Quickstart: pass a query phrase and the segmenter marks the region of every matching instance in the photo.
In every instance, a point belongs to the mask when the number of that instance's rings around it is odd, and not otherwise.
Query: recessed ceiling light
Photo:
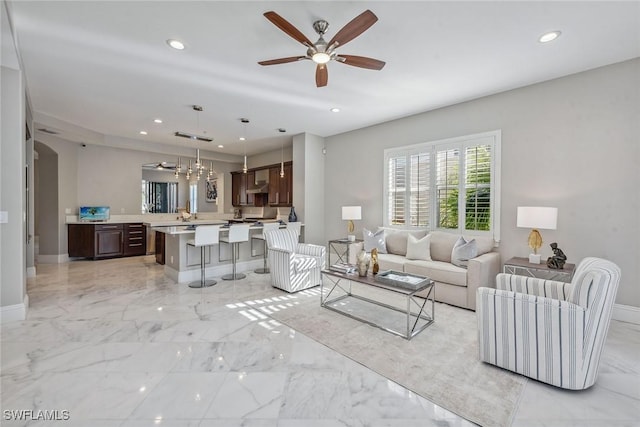
[[[220,144],[216,147],[220,148],[224,148],[224,145]]]
[[[239,137],[240,142],[241,141],[245,141],[247,139],[244,137]]]
[[[138,132],[142,135],[147,135],[148,134],[147,131],[143,131],[145,130]]]
[[[173,39],[168,39],[167,42],[168,45],[173,48],[177,50],[182,50],[186,47],[185,46],[181,41]]]
[[[164,122],[160,119],[158,118],[156,118],[155,120],[154,118],[154,123],[160,124]]]
[[[331,108],[330,111],[336,113],[340,112],[340,110],[341,109],[337,108],[333,107],[335,108]]]
[[[544,34],[539,37],[539,42],[542,43],[547,43],[552,41],[559,37],[561,33],[561,31],[552,31]]]

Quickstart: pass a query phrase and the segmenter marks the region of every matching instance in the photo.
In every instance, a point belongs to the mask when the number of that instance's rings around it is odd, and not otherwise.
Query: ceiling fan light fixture
[[[324,52],[316,52],[312,57],[313,62],[317,63],[318,64],[324,64],[328,63],[331,59],[330,55]]]

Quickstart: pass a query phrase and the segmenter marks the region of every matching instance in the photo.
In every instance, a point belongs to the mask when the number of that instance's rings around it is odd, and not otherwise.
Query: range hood
[[[263,169],[255,171],[255,181],[251,183],[248,183],[247,194],[264,194],[269,193],[269,169]]]
[[[255,183],[251,186],[245,191],[249,194],[260,194],[269,193],[269,184],[268,182],[260,181],[262,182]]]

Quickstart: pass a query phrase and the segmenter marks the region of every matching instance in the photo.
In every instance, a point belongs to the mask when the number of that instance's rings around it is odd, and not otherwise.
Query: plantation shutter
[[[467,147],[465,153],[465,190],[466,194],[465,209],[465,230],[479,230],[486,231],[490,230],[491,222],[491,170],[492,154],[490,145],[478,145]]]
[[[407,185],[406,186],[407,165],[406,156],[390,157],[388,167],[388,216],[390,225],[405,225],[405,196]]]
[[[410,156],[410,194],[409,198],[410,202],[410,226],[428,227],[429,223],[430,199],[430,155],[426,153],[415,154]]]
[[[449,228],[454,229],[458,228],[458,213],[459,189],[460,151],[457,147],[452,149],[440,150],[436,151],[436,206],[438,217],[437,226],[441,228]]]

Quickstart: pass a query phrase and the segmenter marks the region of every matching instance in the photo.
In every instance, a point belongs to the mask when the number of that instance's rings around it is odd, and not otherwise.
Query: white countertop
[[[152,230],[156,231],[171,235],[187,234],[191,234],[195,233],[195,229],[189,227],[189,224],[182,223],[178,226],[153,226]],[[248,228],[251,230],[260,230],[263,228],[262,225],[252,225]],[[230,227],[221,227],[220,232],[228,231]],[[210,225],[216,225],[215,223]]]

